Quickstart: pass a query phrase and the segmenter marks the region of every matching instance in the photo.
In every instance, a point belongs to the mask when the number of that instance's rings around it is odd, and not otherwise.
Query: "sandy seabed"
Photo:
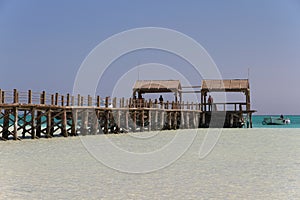
[[[222,129],[219,139],[210,153],[204,158],[200,159],[199,152],[201,145],[206,138],[207,129],[199,129],[197,130],[186,130],[151,132],[128,134],[96,135],[90,136],[46,139],[14,141],[0,141],[0,199],[300,199],[300,129]],[[110,166],[110,163],[105,163],[97,156],[102,155],[111,155],[110,160],[106,158],[105,162],[112,162],[123,159],[121,155],[115,155],[114,151],[101,144],[106,139],[121,150],[134,154],[149,154],[164,149],[166,145],[176,142],[173,147],[174,152],[181,151],[180,156],[159,169],[146,173],[135,173],[121,172],[131,166],[138,166],[136,170],[151,166],[155,167],[158,161],[154,158],[144,163],[120,162],[117,170]],[[159,162],[171,157],[167,154],[162,153]],[[103,148],[98,151],[93,151],[98,147]],[[187,148],[181,148],[181,145],[188,145]],[[176,136],[180,138],[179,142],[175,140]]]

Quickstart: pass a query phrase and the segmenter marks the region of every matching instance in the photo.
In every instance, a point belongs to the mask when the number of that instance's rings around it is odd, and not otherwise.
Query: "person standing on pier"
[[[209,111],[212,111],[213,97],[212,99],[211,95],[209,95],[208,102],[209,107]]]

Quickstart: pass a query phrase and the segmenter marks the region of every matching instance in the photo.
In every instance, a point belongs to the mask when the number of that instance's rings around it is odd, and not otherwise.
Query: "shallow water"
[[[59,138],[0,142],[0,199],[7,199],[300,199],[300,129],[263,129],[227,129],[223,130],[218,142],[209,155],[203,159],[199,159],[199,149],[205,137],[207,129],[197,131],[197,135],[191,146],[185,151],[183,155],[172,164],[154,172],[137,174],[121,172],[108,167],[95,158],[79,137]],[[170,131],[130,134],[85,136],[84,140],[101,142],[105,136],[114,144],[121,148],[131,152],[152,152],[173,141],[175,135],[188,136],[194,132],[190,130],[182,130],[178,131]],[[114,154],[111,159],[119,159]]]

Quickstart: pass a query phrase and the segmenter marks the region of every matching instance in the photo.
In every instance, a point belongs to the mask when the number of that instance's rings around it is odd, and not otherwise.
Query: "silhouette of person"
[[[160,103],[164,102],[163,101],[163,98],[161,94],[159,98]]]

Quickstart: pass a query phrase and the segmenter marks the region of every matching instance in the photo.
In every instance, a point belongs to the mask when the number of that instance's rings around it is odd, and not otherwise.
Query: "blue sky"
[[[90,51],[102,41],[115,34],[129,29],[141,27],[163,27],[179,31],[193,38],[205,48],[217,65],[223,78],[247,78],[247,72],[250,67],[250,75],[252,98],[252,107],[257,110],[259,114],[300,114],[300,54],[300,1],[294,0],[253,0],[245,1],[241,0],[217,1],[128,1],[47,1],[29,0],[25,1],[9,0],[0,0],[0,88],[7,90],[15,88],[25,91],[29,89],[40,91],[59,92],[63,93],[72,92],[75,76],[81,64]],[[114,79],[114,72],[117,77],[122,76],[117,68],[152,62],[159,62],[170,65],[186,67],[184,61],[164,53],[153,51],[144,51],[129,55],[115,62],[107,80]],[[193,85],[199,85],[200,81],[199,77],[195,76],[192,70],[187,70],[186,74]],[[107,88],[99,91],[103,95],[109,95]],[[141,71],[140,78],[150,78]]]

